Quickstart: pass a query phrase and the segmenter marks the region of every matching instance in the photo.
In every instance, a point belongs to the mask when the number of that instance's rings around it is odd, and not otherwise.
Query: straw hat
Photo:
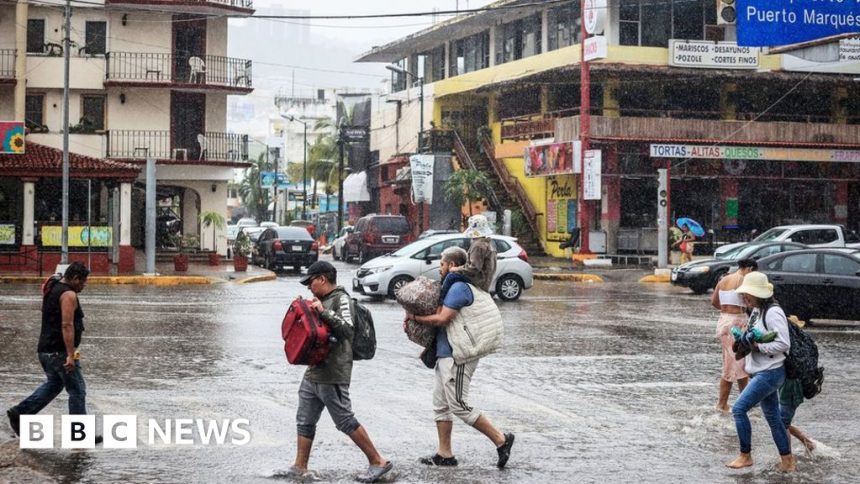
[[[760,299],[767,299],[773,296],[773,285],[768,282],[767,276],[763,273],[756,271],[754,271],[747,274],[744,278],[741,286],[735,290],[737,293],[750,295]]]
[[[464,234],[472,238],[487,237],[493,234],[493,230],[486,216],[479,214],[478,215],[474,215],[469,218],[467,227],[464,231]]]

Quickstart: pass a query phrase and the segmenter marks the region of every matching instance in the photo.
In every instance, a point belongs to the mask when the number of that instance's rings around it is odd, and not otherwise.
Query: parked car
[[[439,269],[441,254],[444,249],[453,246],[461,247],[468,251],[472,239],[461,234],[447,234],[426,238],[407,245],[390,254],[378,257],[362,265],[353,277],[353,290],[364,295],[393,297],[397,289],[420,276],[436,280],[440,279]],[[524,290],[531,288],[533,284],[533,274],[526,251],[516,243],[516,238],[492,234],[491,238],[497,253],[497,267],[491,286],[492,291],[502,300],[509,301],[518,299]]]
[[[257,243],[258,251],[258,257],[262,259],[264,268],[272,270],[286,266],[291,266],[297,272],[303,267],[307,267],[318,260],[318,245],[305,228],[297,227],[278,227],[276,228],[266,228],[261,234]]]
[[[844,226],[836,224],[802,224],[800,225],[787,225],[774,227],[766,231],[754,239],[753,242],[780,241],[789,241],[803,244],[809,247],[841,247],[860,248],[860,238],[852,231],[848,231]],[[745,243],[737,243],[724,245],[716,249],[714,253],[714,258],[724,258],[730,251]]]
[[[350,224],[342,228],[337,238],[334,239],[331,243],[332,251],[332,255],[335,260],[339,260],[343,259],[344,247],[347,239],[349,235],[353,232],[353,228]]]
[[[437,235],[446,234],[460,233],[461,232],[456,230],[440,229],[428,229],[423,232],[418,236],[418,240]]]
[[[362,217],[357,221],[353,232],[347,239],[344,250],[344,260],[349,261],[355,257],[362,264],[377,256],[391,252],[401,248],[414,240],[409,223],[403,215],[382,215],[372,214]]]
[[[239,229],[249,236],[251,243],[251,249],[250,262],[253,264],[262,264],[262,259],[259,254],[257,243],[261,234],[265,229],[262,227],[253,226],[255,227],[246,226]]]
[[[316,236],[315,232],[316,230],[315,224],[311,221],[305,220],[293,220],[290,224],[290,226],[299,227],[303,227],[309,232],[312,237]]]
[[[803,250],[769,256],[759,261],[759,270],[767,275],[769,280],[774,286],[774,296],[788,315],[794,314],[799,318],[808,322],[812,318],[857,320],[860,316],[860,250],[852,249],[827,248]]]
[[[254,218],[242,218],[235,224],[239,227],[255,227],[260,226]]]
[[[717,259],[695,260],[681,265],[673,269],[671,275],[671,283],[678,286],[687,287],[697,294],[701,294],[715,287],[718,281],[727,274],[736,270],[738,261],[747,258],[758,260],[769,255],[808,248],[801,244],[790,242],[751,242],[731,252],[725,259]]]
[[[279,227],[279,224],[275,222],[269,221],[264,221],[259,224],[260,227],[267,228],[275,228]]]

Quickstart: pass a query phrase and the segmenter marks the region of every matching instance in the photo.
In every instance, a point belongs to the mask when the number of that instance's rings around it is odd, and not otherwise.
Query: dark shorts
[[[312,439],[315,434],[316,426],[323,409],[327,409],[337,429],[346,434],[351,434],[360,426],[351,409],[351,401],[349,395],[349,385],[339,384],[325,384],[311,383],[307,379],[303,379],[299,389],[299,404],[296,417],[298,435]]]

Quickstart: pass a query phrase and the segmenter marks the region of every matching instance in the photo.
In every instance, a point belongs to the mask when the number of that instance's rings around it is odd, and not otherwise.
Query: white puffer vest
[[[446,333],[453,352],[453,357],[456,364],[463,364],[480,358],[496,351],[500,348],[503,334],[503,328],[501,314],[491,295],[468,283],[473,295],[473,303],[460,309],[457,315],[446,328]]]

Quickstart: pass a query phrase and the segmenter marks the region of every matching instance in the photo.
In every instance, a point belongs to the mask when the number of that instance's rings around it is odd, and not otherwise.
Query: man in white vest
[[[420,459],[423,464],[441,466],[456,466],[458,462],[452,450],[451,439],[454,415],[472,426],[490,439],[496,447],[498,456],[497,467],[502,469],[508,461],[514,440],[514,434],[500,432],[480,411],[469,406],[467,402],[470,382],[480,358],[497,350],[501,345],[503,327],[500,313],[491,295],[471,284],[462,276],[450,271],[454,267],[463,266],[467,260],[467,252],[460,247],[449,247],[442,252],[440,266],[443,283],[440,306],[436,314],[425,316],[406,315],[407,319],[412,319],[419,323],[440,328],[436,337],[436,351],[435,384],[433,398],[434,412],[439,442],[437,451],[434,455]]]

